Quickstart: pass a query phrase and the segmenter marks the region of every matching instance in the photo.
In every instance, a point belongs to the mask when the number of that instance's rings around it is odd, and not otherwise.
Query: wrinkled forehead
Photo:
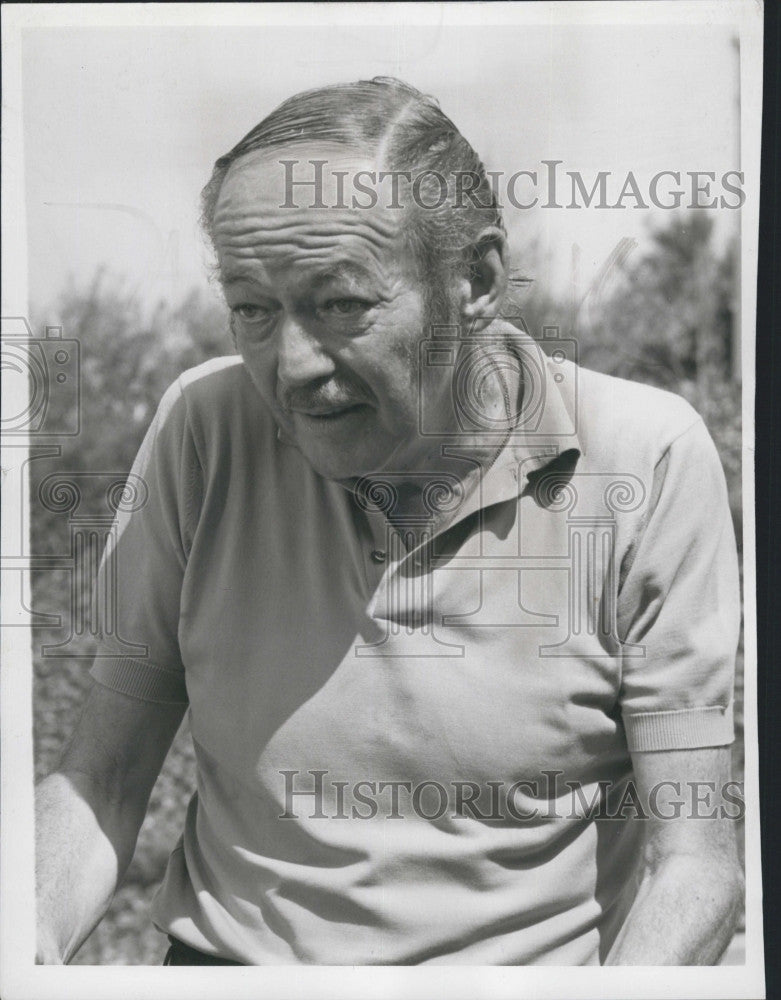
[[[319,200],[330,207],[342,200],[350,201],[343,192],[355,193],[355,176],[379,170],[374,158],[363,152],[335,143],[302,143],[280,148],[255,150],[240,157],[229,167],[221,188],[218,205],[225,199],[238,197],[259,200],[264,206],[273,207],[294,205],[311,207]]]
[[[378,262],[401,249],[406,215],[403,200],[398,200],[398,208],[361,195],[361,185],[372,187],[371,176],[377,177],[377,163],[365,154],[328,144],[310,145],[279,150],[257,150],[242,157],[231,165],[223,181],[214,212],[213,229],[219,257],[253,257],[267,261],[283,261],[291,257],[297,262],[321,263],[336,252],[353,257],[367,257]]]

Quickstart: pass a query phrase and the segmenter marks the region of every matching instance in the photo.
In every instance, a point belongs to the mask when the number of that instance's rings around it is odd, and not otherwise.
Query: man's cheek
[[[266,403],[275,408],[279,407],[276,391],[276,376],[274,368],[267,363],[262,363],[251,349],[243,348],[239,344],[239,353],[242,359],[244,366],[257,390]]]
[[[411,442],[417,431],[419,421],[418,414],[418,404],[417,385],[414,380],[410,379],[404,385],[387,400],[385,411],[387,417],[386,424],[396,435],[405,437]]]

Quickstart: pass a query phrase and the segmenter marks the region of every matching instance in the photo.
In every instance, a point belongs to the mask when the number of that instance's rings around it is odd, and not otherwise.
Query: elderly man
[[[733,931],[742,895],[729,803],[732,667],[739,620],[736,555],[721,466],[700,417],[676,396],[575,368],[563,344],[546,359],[535,341],[502,318],[507,286],[505,232],[480,159],[435,102],[398,81],[379,79],[298,94],[275,110],[218,163],[204,194],[204,223],[214,247],[238,353],[186,373],[167,391],[133,468],[148,484],[148,504],[118,522],[118,542],[105,554],[99,586],[116,581],[120,636],[148,650],[137,658],[119,657],[105,635],[92,668],[95,684],[59,769],[39,786],[39,962],[67,962],[104,912],[131,856],[152,786],[187,707],[199,780],[154,907],[153,920],[171,939],[168,964],[709,964],[718,960]]]

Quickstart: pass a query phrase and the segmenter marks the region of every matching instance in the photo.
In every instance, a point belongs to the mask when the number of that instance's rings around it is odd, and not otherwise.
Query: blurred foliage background
[[[517,313],[533,337],[540,337],[545,326],[559,327],[560,336],[576,338],[582,366],[656,385],[683,395],[702,415],[722,456],[739,546],[741,541],[741,411],[738,246],[717,247],[709,214],[689,212],[655,231],[642,254],[627,242],[620,246],[587,294],[570,302],[548,296],[541,282],[521,283],[513,295]],[[42,482],[54,471],[126,475],[163,392],[180,372],[211,357],[233,352],[225,311],[207,293],[196,291],[177,307],[162,304],[148,317],[132,294],[101,272],[87,288],[70,288],[59,304],[64,337],[79,340],[81,353],[81,432],[64,440],[58,458],[33,458],[30,463],[31,552],[37,555],[65,555],[71,551],[70,510],[38,499]],[[185,721],[157,783],[128,874],[107,915],[76,956],[75,964],[160,964],[168,943],[149,921],[148,908],[170,852],[179,837],[185,806],[194,787],[194,761]],[[34,734],[37,778],[55,767],[64,742],[74,727],[88,680],[91,646],[88,630],[70,640],[63,656],[43,655],[43,646],[64,643],[74,622],[85,613],[86,592],[73,595],[68,571],[49,569],[32,575],[33,612],[56,617],[34,629]],[[105,477],[81,476],[78,516],[105,516]],[[736,776],[742,777],[742,645],[739,651],[737,689],[739,734],[734,750]],[[66,421],[73,400],[52,394],[53,419]],[[525,273],[545,273],[531,246],[522,255]]]

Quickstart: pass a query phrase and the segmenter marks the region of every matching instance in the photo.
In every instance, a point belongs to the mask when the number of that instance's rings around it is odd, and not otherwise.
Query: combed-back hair
[[[231,165],[243,155],[259,149],[287,149],[319,139],[370,154],[381,171],[408,171],[414,176],[436,171],[447,182],[447,199],[442,199],[443,186],[437,177],[429,175],[420,182],[418,204],[409,203],[414,214],[405,230],[406,238],[429,286],[439,286],[449,273],[468,271],[471,263],[464,250],[475,245],[480,232],[490,225],[504,231],[502,217],[484,167],[478,155],[435,100],[396,78],[379,77],[369,80],[307,90],[286,100],[250,131],[237,145],[216,161],[211,178],[202,193],[202,225],[214,246],[214,214],[222,182]],[[441,202],[440,208],[423,207]]]

